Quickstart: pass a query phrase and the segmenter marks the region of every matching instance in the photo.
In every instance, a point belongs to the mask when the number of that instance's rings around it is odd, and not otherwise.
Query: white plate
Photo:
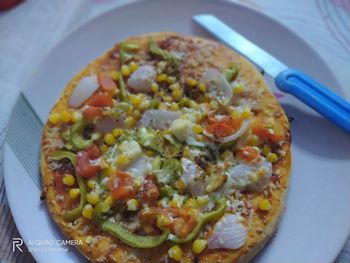
[[[66,83],[80,69],[90,61],[127,36],[155,31],[175,31],[181,33],[208,36],[191,22],[191,15],[199,13],[212,13],[216,15],[289,65],[303,70],[340,93],[337,83],[325,64],[313,50],[294,34],[275,21],[248,8],[231,3],[220,1],[159,1],[138,2],[115,9],[87,23],[69,35],[51,51],[44,61],[35,70],[33,76],[27,85],[24,93],[42,120],[46,119],[47,115]],[[312,263],[332,262],[338,254],[350,231],[350,173],[350,137],[291,97],[286,96],[280,99],[287,113],[295,119],[292,125],[293,151],[293,169],[286,210],[276,236],[257,258],[257,262]],[[61,233],[52,222],[45,206],[40,203],[38,190],[8,145],[5,146],[5,176],[7,193],[12,212],[19,230],[25,241],[40,239],[63,239]],[[38,262],[74,262],[84,260],[74,249],[66,253],[32,253]]]

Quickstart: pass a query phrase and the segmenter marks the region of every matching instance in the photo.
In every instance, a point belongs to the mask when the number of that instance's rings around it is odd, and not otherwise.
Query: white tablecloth
[[[0,145],[2,145],[5,134],[5,129],[11,109],[22,86],[29,74],[31,67],[40,61],[48,50],[65,34],[85,21],[118,5],[126,4],[128,0],[28,0],[11,10],[0,14]],[[347,98],[350,99],[350,0],[296,0],[292,1],[286,0],[236,0],[236,2],[249,6],[274,18],[294,31],[311,45],[328,64],[346,93]],[[19,235],[13,222],[7,203],[2,174],[0,172],[0,260],[7,262],[30,262],[34,261],[29,253],[16,254],[12,252],[12,238]],[[341,263],[350,262],[350,242],[349,240],[336,261]]]

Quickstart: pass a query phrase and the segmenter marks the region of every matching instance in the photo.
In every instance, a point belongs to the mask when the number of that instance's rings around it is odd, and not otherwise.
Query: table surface
[[[4,143],[6,125],[10,112],[19,93],[19,80],[23,81],[28,78],[29,66],[34,61],[39,61],[54,44],[68,32],[85,21],[119,5],[126,4],[128,0],[78,0],[74,1],[68,0],[28,0],[7,12],[0,12],[0,55],[1,59],[0,66],[0,75],[2,79],[0,86],[0,147]],[[293,31],[311,45],[330,67],[344,91],[346,99],[350,99],[350,0],[296,0],[292,1],[286,0],[234,0],[234,1],[264,13],[274,18]],[[19,236],[8,207],[1,166],[3,161],[0,155],[0,262],[35,262],[28,251],[17,253],[12,253],[12,239]],[[350,238],[335,262],[341,263],[350,262]]]

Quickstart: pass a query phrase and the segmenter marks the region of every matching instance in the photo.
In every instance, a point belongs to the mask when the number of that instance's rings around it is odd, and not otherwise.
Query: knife
[[[345,100],[323,85],[304,73],[296,69],[289,68],[280,61],[241,35],[233,29],[213,15],[207,14],[193,15],[193,20],[221,41],[244,56],[257,65],[274,78],[276,86],[282,91],[291,94],[347,132],[350,133],[350,103]]]

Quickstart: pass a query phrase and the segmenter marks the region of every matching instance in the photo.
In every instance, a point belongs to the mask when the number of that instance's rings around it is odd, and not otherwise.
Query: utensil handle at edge
[[[278,88],[284,92],[291,94],[306,104],[344,130],[348,133],[350,133],[350,103],[345,100],[326,87],[300,71],[293,69],[287,69],[278,74],[275,79],[275,83]]]

